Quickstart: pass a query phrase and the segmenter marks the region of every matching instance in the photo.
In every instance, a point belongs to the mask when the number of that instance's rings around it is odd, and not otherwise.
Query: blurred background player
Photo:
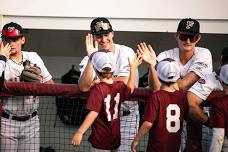
[[[114,77],[114,81],[122,81],[126,84],[128,80],[130,72],[130,66],[129,68],[128,57],[133,61],[135,55],[134,50],[126,46],[118,44],[115,44],[113,40],[114,36],[114,32],[112,26],[107,18],[99,17],[93,20],[90,25],[91,29],[91,34],[86,35],[86,42],[87,56],[83,59],[79,65],[80,67],[81,75],[79,81],[79,86],[82,91],[89,91],[90,88],[95,82],[100,81],[96,77],[93,67],[91,63],[88,59],[93,52],[97,51],[97,49],[104,49],[109,51],[113,53],[116,60],[116,67],[114,73],[113,72]],[[138,130],[139,122],[139,110],[137,101],[126,101],[121,104],[121,144],[118,151],[130,151],[131,143],[134,137]],[[135,86],[138,87],[138,70],[136,76]]]
[[[211,72],[213,73],[206,75],[203,77],[189,89],[187,96],[189,104],[189,109],[190,117],[195,120],[202,123],[203,124],[208,124],[208,115],[201,109],[201,105],[206,98],[213,106],[213,99],[208,98],[208,97],[212,91],[222,91],[223,89],[221,82],[218,79],[218,77],[215,72]],[[228,63],[228,47],[226,47],[222,50],[221,61],[221,66],[227,65]],[[209,143],[206,147],[202,147],[207,150],[203,150],[206,151],[210,149],[211,144],[209,141]],[[227,140],[225,140],[226,142],[223,142],[227,145]]]
[[[199,78],[203,76],[212,72],[212,56],[209,50],[205,48],[200,47],[196,47],[197,43],[199,42],[201,38],[200,29],[200,25],[198,21],[194,19],[189,18],[185,18],[180,21],[178,25],[177,31],[175,34],[175,38],[178,44],[178,48],[167,50],[160,53],[157,57],[157,62],[159,62],[166,58],[170,58],[174,59],[178,63],[180,70],[180,79],[177,80],[177,83],[180,89],[187,90],[194,84],[199,80]],[[144,43],[140,43],[138,46],[139,51],[143,54],[143,60],[149,64],[150,64],[149,79],[149,86],[154,90],[160,90],[161,83],[157,77],[157,73],[155,69],[155,65],[153,61],[155,57],[155,53],[152,47],[148,46]],[[195,123],[188,119],[188,134],[187,136],[186,131],[184,131],[182,143],[182,152],[185,148],[185,142],[188,137],[188,143],[187,147],[188,151],[192,151],[201,152],[201,126]]]
[[[0,151],[5,152],[16,152],[20,151],[29,152],[39,152],[40,145],[39,132],[39,126],[38,107],[39,101],[38,97],[30,96],[12,97],[3,98],[3,108],[1,120],[1,136]],[[6,62],[5,68],[4,77],[6,81],[14,81],[19,82],[20,80],[21,73],[24,68],[23,64],[27,59],[33,64],[35,64],[41,69],[42,83],[53,83],[52,77],[46,68],[42,60],[38,54],[34,52],[30,52],[22,51],[22,48],[25,43],[24,31],[20,25],[16,23],[11,22],[3,26],[2,33],[2,41],[1,46],[7,47],[9,44],[10,48],[10,53],[9,58]]]
[[[109,51],[101,50],[92,54],[92,58],[91,62],[100,81],[100,82],[94,85],[90,90],[90,94],[86,105],[86,109],[90,110],[84,121],[73,137],[72,142],[73,145],[80,145],[83,135],[92,124],[92,132],[89,138],[89,142],[92,144],[91,151],[106,151],[104,152],[112,151],[116,151],[120,144],[120,106],[122,102],[130,97],[131,93],[133,93],[135,85],[135,74],[137,70],[138,66],[142,61],[140,56],[136,56],[133,62],[129,60],[130,68],[130,74],[129,79],[126,86],[123,81],[114,81],[113,76],[113,72],[115,71],[116,61],[113,53]]]
[[[149,137],[147,149],[147,152],[168,152],[166,151],[174,152],[178,152],[180,148],[182,130],[183,128],[183,120],[187,118],[188,114],[188,104],[186,96],[186,92],[182,90],[176,90],[175,82],[179,79],[180,75],[180,71],[178,63],[174,60],[169,58],[158,63],[157,70],[158,76],[161,82],[161,89],[153,93],[147,102],[143,117],[144,121],[132,143],[132,151],[136,152],[136,147],[142,137],[149,131]]]
[[[228,138],[228,64],[227,64],[223,66],[222,65],[220,72],[220,79],[223,86],[223,91],[225,95],[225,96],[210,99],[211,103],[211,111],[208,124],[210,128],[212,128],[213,133],[209,151],[212,152],[218,152],[222,151],[222,147],[225,136]]]

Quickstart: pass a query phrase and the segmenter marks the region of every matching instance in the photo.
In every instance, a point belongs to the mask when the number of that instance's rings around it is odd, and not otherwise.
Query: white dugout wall
[[[190,17],[200,20],[201,32],[207,34],[207,36],[203,35],[202,46],[210,49],[214,55],[215,63],[218,66],[219,52],[223,47],[227,45],[228,31],[228,12],[227,8],[228,4],[228,0],[193,0],[189,1],[177,0],[104,0],[81,0],[83,1],[75,0],[0,0],[0,29],[6,23],[13,21],[22,25],[27,30],[27,41],[25,47],[30,51],[37,51],[42,57],[47,67],[54,78],[58,79],[69,70],[73,63],[77,69],[81,58],[85,55],[84,50],[84,39],[85,33],[89,30],[89,26],[92,19],[96,17],[103,16],[109,18],[113,26],[116,36],[115,42],[127,45],[135,49],[136,44],[142,41],[150,42],[158,52],[176,46],[175,41],[172,36],[171,33],[176,31],[177,25],[180,19]],[[145,73],[146,68],[140,68],[141,75]],[[55,44],[62,44],[57,46]]]
[[[228,4],[228,0],[221,0],[217,1],[213,0],[190,0],[186,1],[180,0],[106,0],[80,0],[82,1],[76,0],[0,0],[0,8],[1,20],[0,24],[2,27],[3,24],[13,20],[21,24],[26,28],[37,29],[61,29],[68,30],[66,29],[81,30],[88,30],[88,26],[92,18],[100,16],[104,16],[112,19],[112,23],[116,28],[117,31],[135,31],[158,32],[175,32],[178,21],[182,18],[189,17],[199,19],[201,24],[202,33],[228,33],[228,13],[227,8]]]

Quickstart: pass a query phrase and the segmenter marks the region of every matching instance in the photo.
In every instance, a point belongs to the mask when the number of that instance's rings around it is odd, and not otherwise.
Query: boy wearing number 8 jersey
[[[72,144],[75,146],[79,146],[82,139],[83,135],[92,124],[92,130],[91,134],[88,139],[92,146],[91,151],[96,152],[100,151],[109,152],[117,150],[120,144],[120,117],[119,119],[120,112],[120,108],[121,102],[129,98],[131,94],[134,90],[135,78],[135,73],[142,60],[140,56],[136,56],[134,60],[132,61],[129,60],[130,68],[130,77],[126,86],[122,81],[113,81],[113,74],[115,67],[116,61],[113,53],[109,51],[104,50],[100,50],[91,55],[93,65],[100,82],[96,84],[91,88],[89,96],[87,100],[86,108],[90,111],[86,117],[82,124],[75,134],[72,140]]]
[[[181,135],[183,127],[183,120],[187,118],[188,112],[189,111],[188,107],[188,103],[186,97],[186,92],[179,90],[175,80],[178,80],[180,76],[180,71],[177,62],[172,59],[168,58],[159,62],[157,66],[157,71],[159,79],[162,83],[161,90],[153,93],[148,100],[144,113],[143,118],[144,121],[132,143],[131,148],[133,152],[136,152],[136,147],[142,137],[149,131],[149,136],[147,148],[147,152],[178,152],[180,148],[181,139]]]

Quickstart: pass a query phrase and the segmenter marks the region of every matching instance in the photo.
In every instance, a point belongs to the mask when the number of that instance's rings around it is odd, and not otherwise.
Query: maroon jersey
[[[169,92],[162,90],[155,92],[149,99],[147,103],[143,117],[144,121],[148,121],[152,123],[153,123],[153,125],[149,132],[149,137],[147,149],[147,152],[168,152],[166,151],[174,152],[178,152],[180,147],[181,139],[181,135],[183,127],[183,120],[187,118],[189,109],[187,100],[186,96],[186,92],[182,91],[183,90],[173,92]]]
[[[91,142],[92,146],[99,149],[110,150],[118,148],[120,144],[120,108],[121,102],[122,102],[130,97],[131,92],[130,88],[120,81],[116,82],[112,83],[114,84],[109,84],[102,82],[98,84],[91,88],[89,97],[87,101],[86,108],[87,109],[91,111],[95,111],[99,113],[98,117],[96,119],[92,125],[92,132],[88,140]]]
[[[224,128],[225,130],[225,134],[228,139],[228,95],[225,96],[211,99],[209,100],[213,101],[211,103],[211,111],[209,119],[209,127],[214,128]]]

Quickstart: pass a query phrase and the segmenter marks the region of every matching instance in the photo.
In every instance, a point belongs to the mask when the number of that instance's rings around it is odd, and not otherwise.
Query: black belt
[[[2,117],[7,118],[5,119],[10,119],[18,121],[26,121],[30,119],[31,118],[35,117],[37,115],[37,111],[34,111],[31,115],[23,116],[12,116],[9,114],[5,112],[2,112]]]

